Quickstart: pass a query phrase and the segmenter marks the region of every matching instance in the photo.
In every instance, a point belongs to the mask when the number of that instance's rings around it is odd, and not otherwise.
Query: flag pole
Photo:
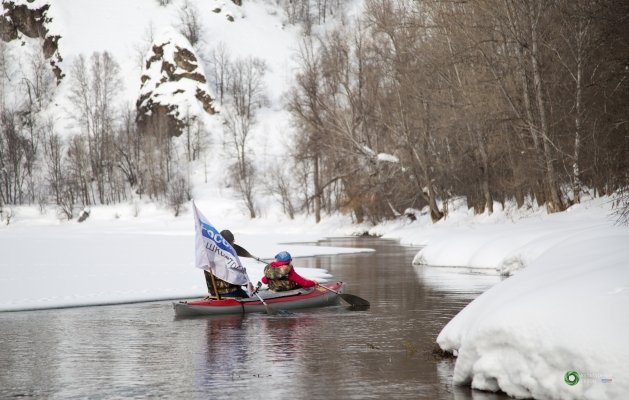
[[[218,291],[214,274],[210,271],[207,272],[210,274],[211,280],[212,285],[215,293],[218,300],[221,300],[221,297],[219,292]]]

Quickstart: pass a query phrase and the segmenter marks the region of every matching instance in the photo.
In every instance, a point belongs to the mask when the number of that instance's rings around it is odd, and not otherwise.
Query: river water
[[[275,316],[263,314],[175,319],[170,301],[122,305],[22,312],[0,313],[0,398],[102,399],[113,398],[252,399],[464,399],[484,400],[507,399],[503,395],[480,392],[451,385],[454,359],[438,355],[435,339],[445,323],[469,302],[501,278],[460,270],[412,266],[411,261],[418,250],[391,241],[369,238],[323,240],[320,245],[374,248],[375,252],[294,260],[297,266],[326,268],[337,280],[348,282],[347,292],[369,300],[372,307],[363,311],[351,311],[344,305]]]

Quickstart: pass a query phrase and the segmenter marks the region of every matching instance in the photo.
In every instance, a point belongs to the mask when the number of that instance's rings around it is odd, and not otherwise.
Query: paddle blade
[[[266,313],[270,315],[277,315],[278,313],[278,311],[276,310],[267,303],[264,300],[257,292],[254,292],[254,293],[259,300],[261,301],[265,308]]]
[[[356,307],[365,308],[370,306],[370,303],[366,300],[362,298],[355,295],[349,294],[339,294],[340,297],[349,304],[354,307]]]
[[[263,303],[265,307],[266,313],[270,315],[276,315],[279,313],[274,308],[269,306],[267,303]]]
[[[239,257],[243,257],[252,258],[260,262],[265,263],[267,263],[265,261],[255,256],[250,253],[244,248],[234,243],[232,246],[236,252],[236,253]]]
[[[240,257],[256,258],[254,256],[250,254],[247,250],[237,244],[233,243],[232,246],[236,252],[236,254]]]

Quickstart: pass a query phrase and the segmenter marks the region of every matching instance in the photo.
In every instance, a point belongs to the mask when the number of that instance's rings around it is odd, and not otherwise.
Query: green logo
[[[580,378],[578,372],[572,370],[565,372],[564,378],[564,382],[568,385],[573,386],[577,384],[579,382]]]

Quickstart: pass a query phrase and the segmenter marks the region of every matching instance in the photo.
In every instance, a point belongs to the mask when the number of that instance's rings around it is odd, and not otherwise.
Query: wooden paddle
[[[353,307],[362,308],[370,307],[370,303],[366,300],[362,298],[352,294],[340,293],[323,285],[317,284],[318,286],[335,293],[343,300],[345,301]],[[266,262],[258,257],[254,256],[242,247],[236,244],[232,244],[232,247],[235,249],[238,256],[252,258],[258,261],[266,264]]]

